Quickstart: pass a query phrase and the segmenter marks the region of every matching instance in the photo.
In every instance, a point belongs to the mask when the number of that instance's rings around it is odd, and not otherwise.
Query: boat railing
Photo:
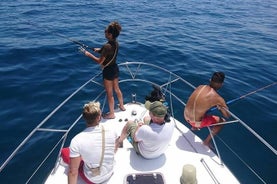
[[[187,97],[195,88],[195,86],[186,80],[174,73],[164,68],[150,63],[138,62],[125,62],[119,64],[120,68],[120,84],[126,83],[130,84],[126,87],[133,87],[133,92],[129,90],[127,91],[131,94],[137,91],[138,88],[141,88],[141,85],[136,85],[136,83],[146,83],[150,92],[152,85],[159,86],[164,94],[165,94],[168,102],[172,117],[181,120],[183,119],[183,110],[186,104],[185,103]],[[51,157],[55,150],[59,153],[64,146],[69,134],[76,125],[81,120],[81,115],[73,119],[71,125],[67,129],[49,128],[45,128],[43,127],[54,115],[78,93],[88,87],[89,84],[96,86],[92,92],[95,96],[92,101],[104,99],[101,103],[103,109],[106,104],[106,100],[104,88],[102,84],[102,76],[100,72],[86,82],[70,95],[36,126],[29,134],[17,147],[10,155],[0,167],[0,174],[14,157],[31,138],[37,132],[54,132],[62,133],[61,138],[53,146],[45,158],[40,161],[38,167],[34,171],[26,183],[29,183],[31,180],[41,168],[44,163]],[[234,120],[224,123],[234,123],[240,122],[244,126],[276,155],[276,150],[241,120],[236,115],[229,111]],[[140,100],[144,100],[146,94],[144,94],[139,96]],[[59,154],[58,156],[54,164],[58,164]],[[220,150],[216,149],[217,153],[220,158]],[[122,92],[126,91],[123,85],[122,86]],[[180,93],[184,94],[184,96],[180,98]],[[153,75],[158,76],[154,78]],[[182,92],[187,91],[186,94]],[[185,122],[181,121],[187,126]],[[97,90],[97,94],[94,90]]]

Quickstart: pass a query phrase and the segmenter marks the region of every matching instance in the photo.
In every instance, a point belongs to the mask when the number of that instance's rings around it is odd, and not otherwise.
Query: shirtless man
[[[228,109],[224,99],[219,95],[216,91],[222,87],[224,81],[225,75],[223,72],[215,72],[210,80],[210,85],[201,85],[196,88],[189,98],[185,107],[184,112],[184,117],[186,121],[192,125],[192,130],[195,130],[225,121],[223,118],[218,116],[207,114],[207,111],[215,105],[225,118],[231,117],[230,115],[224,108]],[[223,125],[212,126],[212,135],[215,135],[222,129]],[[210,147],[211,135],[208,135],[206,139],[204,140],[203,144]]]

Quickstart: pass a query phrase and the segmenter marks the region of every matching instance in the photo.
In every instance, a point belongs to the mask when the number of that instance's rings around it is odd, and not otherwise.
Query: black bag
[[[167,103],[165,99],[165,95],[162,92],[160,87],[158,86],[153,85],[152,88],[153,86],[153,91],[148,95],[145,97],[146,102],[147,101],[153,102],[155,101],[159,101],[163,103],[167,108],[167,113],[165,117],[165,122],[170,122],[170,111],[167,105]]]

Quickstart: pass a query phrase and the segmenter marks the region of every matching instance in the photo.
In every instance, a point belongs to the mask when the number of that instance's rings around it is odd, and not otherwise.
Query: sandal
[[[105,119],[115,119],[115,115],[111,115],[110,113],[105,113],[107,114],[103,114],[102,117]]]

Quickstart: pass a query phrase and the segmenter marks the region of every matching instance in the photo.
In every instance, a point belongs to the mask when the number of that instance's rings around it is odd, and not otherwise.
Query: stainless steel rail
[[[196,87],[190,83],[186,80],[179,76],[166,69],[156,65],[150,63],[138,62],[125,62],[119,64],[121,73],[120,80],[120,84],[125,83],[145,83],[149,85],[155,85],[160,86],[163,92],[169,97],[168,101],[173,119],[177,113],[175,113],[174,108],[173,101],[182,105],[174,107],[177,109],[184,108],[186,104],[181,98],[176,95],[178,91],[181,88],[189,87],[192,91]],[[50,154],[61,144],[59,150],[63,147],[68,134],[78,122],[81,116],[81,115],[76,119],[68,129],[42,128],[47,121],[69,101],[78,93],[90,84],[98,86],[101,92],[95,95],[95,101],[101,98],[105,93],[104,88],[102,85],[102,77],[100,72],[86,82],[70,95],[49,114],[46,118],[41,121],[17,147],[9,156],[1,166],[0,169],[0,174],[19,151],[32,137],[37,131],[44,132],[52,132],[63,133],[62,137],[57,143],[46,157],[45,159],[41,161],[38,167],[30,177],[27,183],[30,181],[35,174],[46,161]],[[245,127],[261,141],[276,155],[276,150],[241,120],[237,116],[230,112],[230,113],[234,120],[226,123],[239,122]],[[145,76],[140,74],[145,72],[143,70],[154,71],[160,74],[156,79],[156,81],[152,81],[143,77]],[[58,162],[59,156],[59,154],[57,158],[56,164]],[[173,87],[174,84],[178,84],[176,85]]]

